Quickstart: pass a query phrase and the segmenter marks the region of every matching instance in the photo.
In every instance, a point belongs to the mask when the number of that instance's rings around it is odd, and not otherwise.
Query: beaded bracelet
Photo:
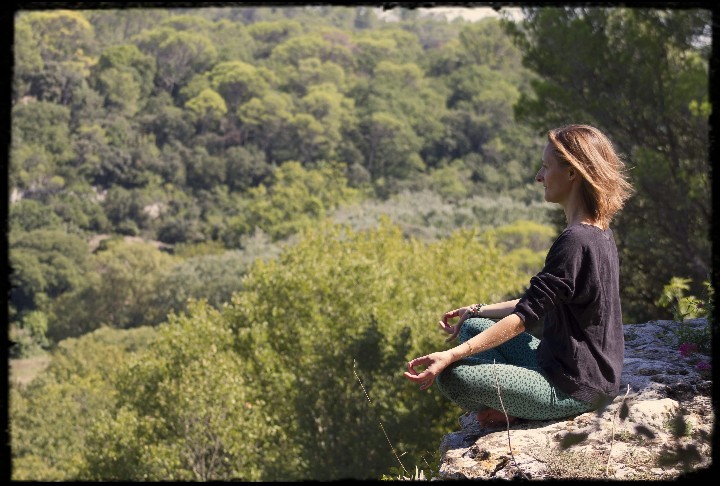
[[[481,317],[480,316],[480,310],[487,304],[483,303],[478,303],[480,304],[475,304],[469,307],[469,318]]]

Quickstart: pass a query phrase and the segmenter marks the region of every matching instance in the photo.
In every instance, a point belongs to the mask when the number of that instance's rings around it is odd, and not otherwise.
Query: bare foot
[[[508,416],[506,417],[504,413],[500,411],[490,408],[478,412],[476,418],[480,425],[484,428],[495,428],[503,426],[509,423],[511,425],[518,420],[516,417]]]

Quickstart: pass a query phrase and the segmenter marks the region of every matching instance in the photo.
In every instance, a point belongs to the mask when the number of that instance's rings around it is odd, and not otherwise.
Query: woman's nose
[[[538,171],[535,178],[536,182],[542,182],[542,180],[541,171]]]

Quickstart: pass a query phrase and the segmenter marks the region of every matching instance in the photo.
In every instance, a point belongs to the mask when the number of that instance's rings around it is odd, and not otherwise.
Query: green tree
[[[255,42],[254,58],[259,59],[264,59],[268,57],[275,46],[287,39],[301,32],[302,28],[301,24],[295,21],[288,20],[274,21],[262,21],[251,22],[246,29]]]
[[[133,120],[119,114],[111,114],[101,122],[107,142],[100,164],[93,173],[93,184],[106,188],[117,185],[127,188],[137,188],[147,186],[152,179],[152,173],[160,173],[164,170],[162,162],[159,157],[161,153],[156,144],[154,137],[143,132],[141,126]]]
[[[363,137],[358,144],[363,152],[364,158],[364,164],[373,180],[381,184],[389,178],[401,178],[412,176],[414,172],[421,172],[424,168],[424,163],[419,154],[421,146],[421,140],[408,124],[395,116],[390,112],[378,111],[360,120],[359,125]]]
[[[315,58],[323,62],[332,62],[345,69],[352,70],[354,66],[354,56],[349,47],[346,33],[321,26],[318,31],[298,35],[291,37],[274,47],[267,62],[274,66],[291,66],[297,68],[302,60]]]
[[[30,80],[36,75],[42,72],[44,64],[37,41],[33,39],[32,26],[26,22],[16,22],[14,26],[13,67],[13,102],[16,102],[27,94],[29,90]]]
[[[177,95],[177,91],[188,82],[194,73],[204,71],[214,63],[217,57],[217,51],[208,37],[201,33],[186,31],[179,31],[163,25],[149,31],[144,31],[134,38],[134,41],[142,51],[154,57],[157,63],[157,68],[155,82],[157,86],[173,95]]]
[[[274,417],[295,416],[293,422],[282,421],[291,441],[284,446],[300,455],[302,468],[292,476],[320,480],[377,478],[397,462],[387,438],[401,454],[409,453],[402,461],[418,460],[429,443],[436,443],[461,411],[449,408],[439,393],[420,394],[410,388],[401,373],[402,364],[419,353],[426,353],[443,346],[435,322],[444,309],[481,300],[494,301],[509,298],[521,290],[526,277],[508,266],[492,240],[471,232],[458,233],[439,243],[427,245],[403,236],[400,229],[386,222],[376,229],[354,233],[346,228],[318,225],[277,259],[254,265],[228,310],[232,327],[243,342],[255,342],[256,353],[267,353],[271,361],[258,360],[266,396],[275,397]],[[357,378],[360,378],[373,404],[369,403]]]
[[[60,229],[62,221],[54,212],[49,212],[44,204],[35,200],[23,199],[10,205],[8,221],[9,225],[9,231],[14,234],[42,229]]]
[[[85,444],[84,465],[78,477],[90,480],[206,481],[280,479],[296,468],[297,458],[287,457],[280,443],[288,444],[285,428],[271,425],[268,418],[276,415],[272,399],[261,384],[263,374],[254,373],[254,355],[259,354],[252,347],[236,348],[234,333],[219,312],[201,302],[192,306],[187,315],[174,316],[158,329],[158,338],[147,352],[139,353],[116,373],[117,406],[103,409],[102,415],[89,430]]]
[[[694,282],[693,292],[698,293],[710,270],[709,226],[711,210],[709,171],[708,87],[711,17],[709,9],[532,8],[525,11],[525,20],[517,24],[508,24],[523,55],[524,63],[540,77],[532,83],[534,93],[522,96],[517,105],[517,114],[521,119],[541,131],[570,122],[589,122],[604,130],[626,158],[630,169],[628,175],[637,191],[615,222],[621,251],[623,310],[631,321],[643,321],[656,316],[659,311],[654,301],[661,292],[663,283],[678,275],[689,276]]]
[[[141,88],[131,70],[112,67],[102,70],[97,79],[97,89],[99,93],[105,97],[105,105],[110,111],[114,110],[119,112],[126,116],[133,116],[138,110],[138,104],[141,94]]]
[[[227,107],[225,101],[218,93],[211,89],[205,89],[197,96],[188,101],[185,106],[192,113],[200,132],[204,132],[217,126],[217,124],[227,112]]]
[[[299,160],[304,163],[335,160],[344,134],[351,133],[357,126],[357,120],[355,116],[354,101],[344,96],[337,91],[333,84],[310,87],[306,96],[298,101],[298,113],[293,120],[293,125],[296,131],[294,143]]]
[[[274,240],[284,239],[310,225],[323,219],[327,211],[335,208],[344,203],[349,203],[359,197],[358,191],[347,187],[346,179],[338,168],[330,166],[318,169],[305,169],[297,162],[286,162],[274,172],[272,181],[268,186],[262,185],[249,190],[246,205],[229,221],[227,230],[223,237],[229,247],[237,247],[241,236],[250,235],[259,228]]]
[[[101,9],[79,10],[95,28],[96,41],[101,48],[107,46],[116,46],[128,43],[137,35],[143,31],[153,29],[164,19],[173,14],[170,9],[158,8],[132,8],[110,9],[99,8]]]
[[[216,309],[221,309],[225,303],[229,302],[233,293],[242,290],[242,280],[248,268],[253,261],[244,251],[236,250],[231,250],[219,255],[202,255],[191,258],[165,271],[159,278],[156,291],[153,295],[154,307],[157,311],[156,316],[162,320],[171,312],[184,313],[190,300],[205,300]]]
[[[220,184],[224,184],[227,173],[227,161],[222,157],[211,155],[202,145],[196,145],[185,162],[187,172],[188,184],[191,188],[208,190]]]
[[[132,75],[134,80],[138,85],[140,89],[140,95],[145,98],[151,93],[154,85],[153,82],[157,67],[154,59],[149,55],[142,53],[136,45],[132,44],[123,44],[109,47],[103,51],[98,60],[97,65],[97,69],[101,71],[113,68],[124,70],[128,70]]]
[[[218,61],[221,62],[236,60],[247,62],[252,62],[255,49],[255,41],[250,35],[246,26],[239,22],[233,21],[229,19],[220,19],[213,24],[213,28],[207,33],[213,43],[216,47],[218,52]]]
[[[227,161],[227,175],[226,179],[228,187],[232,190],[244,192],[250,188],[255,187],[267,182],[272,174],[272,166],[267,163],[264,153],[251,144],[246,146],[241,146],[231,147],[225,152],[224,156]]]
[[[191,140],[195,132],[192,122],[192,117],[188,111],[174,105],[174,99],[166,93],[162,92],[148,99],[145,106],[138,115],[139,125],[145,133],[151,134],[154,138],[156,146],[161,150],[165,149],[166,144],[172,145],[166,150],[173,150]],[[171,163],[166,163],[169,165],[165,180],[171,180],[170,174],[178,174],[179,167],[173,167]]]
[[[113,376],[132,352],[153,345],[155,330],[148,328],[121,331],[104,328],[77,339],[66,339],[53,351],[50,366],[28,385],[13,383],[9,390],[8,411],[9,430],[12,448],[12,480],[37,482],[52,481],[77,481],[86,462],[84,458],[87,452],[86,439],[117,399],[116,386],[107,378]]]
[[[303,96],[307,94],[309,90],[316,86],[329,85],[334,85],[334,89],[344,94],[347,84],[345,70],[339,65],[331,61],[324,62],[317,58],[306,58],[299,61],[297,67],[291,66],[285,66],[282,77],[287,85],[287,89],[295,93],[299,96]]]
[[[261,98],[253,98],[239,107],[237,111],[237,117],[245,138],[261,149],[265,154],[267,161],[274,165],[278,164],[278,158],[282,156],[282,149],[288,145],[288,133],[294,110],[292,98],[287,94],[275,91],[270,91]],[[276,152],[281,152],[276,158]]]
[[[208,74],[211,87],[217,91],[223,98],[227,104],[229,110],[234,111],[242,104],[255,97],[261,97],[268,91],[269,85],[263,76],[261,71],[251,64],[239,61],[230,61],[217,64]]]
[[[33,45],[38,47],[43,62],[77,60],[87,55],[93,55],[95,48],[95,35],[93,27],[81,11],[62,10],[55,10],[20,12],[15,23],[23,30],[25,25],[30,27],[33,40]]]
[[[45,310],[50,300],[81,287],[89,269],[87,260],[89,253],[87,244],[81,237],[67,233],[60,229],[42,229],[14,232],[9,235],[9,262],[11,270],[10,279],[11,289],[9,295],[11,304],[18,313],[34,310]]]
[[[11,145],[11,163],[10,178],[12,183],[22,188],[40,189],[48,183],[56,173],[58,166],[68,161],[72,156],[72,148],[69,129],[70,111],[64,106],[46,102],[29,102],[15,105],[12,110]]]
[[[174,258],[149,244],[116,240],[106,244],[106,249],[93,255],[89,263],[94,271],[71,293],[64,295],[53,302],[52,315],[47,335],[56,342],[71,337],[77,337],[104,326],[121,329],[137,327],[162,320],[155,315],[159,310],[154,308],[152,303],[158,280],[163,271],[171,267],[175,262]]]
[[[50,208],[54,213],[59,216],[70,232],[81,234],[87,232],[101,233],[110,230],[110,223],[99,200],[99,196],[95,189],[83,180],[67,184],[63,191],[52,194],[45,199],[46,208]]]

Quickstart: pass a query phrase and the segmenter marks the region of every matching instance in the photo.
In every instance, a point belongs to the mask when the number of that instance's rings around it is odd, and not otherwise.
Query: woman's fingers
[[[413,382],[421,384],[421,389],[428,388],[434,379],[430,371],[426,369],[419,373],[413,367],[427,364],[431,362],[426,355],[408,362],[408,371],[404,372],[405,377]]]
[[[423,390],[429,388],[433,384],[434,380],[434,376],[426,371],[421,372],[423,373],[417,374],[406,372],[405,371],[404,376],[412,381],[417,384],[420,384],[420,389]]]

